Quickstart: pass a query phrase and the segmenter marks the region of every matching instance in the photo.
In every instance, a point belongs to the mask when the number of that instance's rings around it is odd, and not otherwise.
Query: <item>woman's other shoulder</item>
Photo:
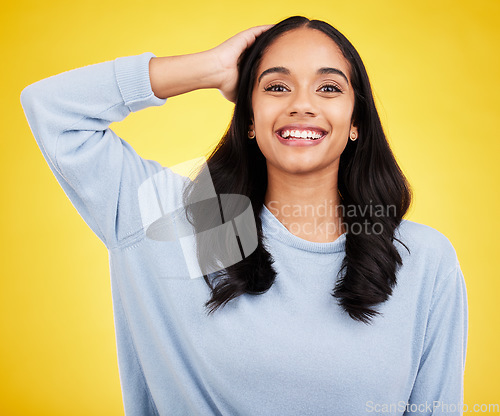
[[[405,219],[403,219],[397,228],[395,233],[395,237],[405,244],[413,254],[419,254],[428,257],[446,259],[451,263],[457,263],[457,257],[456,250],[448,237],[438,230],[428,225]]]

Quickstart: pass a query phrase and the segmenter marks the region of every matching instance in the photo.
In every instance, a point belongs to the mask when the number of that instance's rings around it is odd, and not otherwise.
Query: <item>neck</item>
[[[338,189],[338,169],[327,172],[319,172],[303,174],[292,174],[281,171],[279,173],[268,167],[268,185],[265,198],[265,205],[274,216],[293,234],[308,241],[319,242],[328,242],[335,241],[343,232],[341,210],[339,206],[341,201]]]

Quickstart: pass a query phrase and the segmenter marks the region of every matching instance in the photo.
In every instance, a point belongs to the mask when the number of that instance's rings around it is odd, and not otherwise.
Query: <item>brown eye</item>
[[[336,85],[332,84],[328,84],[321,86],[319,89],[320,92],[332,93],[337,92],[341,92],[341,91]]]
[[[276,92],[286,92],[287,90],[287,89],[284,85],[280,84],[273,84],[265,88],[265,91]]]

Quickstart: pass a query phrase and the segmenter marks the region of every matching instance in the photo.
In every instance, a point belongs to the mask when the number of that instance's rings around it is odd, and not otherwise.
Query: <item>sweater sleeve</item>
[[[137,189],[141,183],[162,169],[159,163],[141,158],[128,143],[119,138],[109,127],[110,123],[121,121],[131,113],[152,106],[161,106],[166,100],[155,96],[152,91],[149,76],[149,60],[155,56],[151,52],[139,55],[125,57],[72,70],[44,79],[26,87],[21,94],[21,103],[33,134],[40,149],[56,178],[75,207],[86,222],[109,249],[118,244],[120,240],[130,236],[140,228],[140,219],[132,217],[120,222],[120,217],[133,215],[132,201],[137,200]]]
[[[465,366],[468,328],[468,316],[467,297],[465,281],[457,259],[455,268],[441,279],[436,280],[434,293],[428,319],[423,350],[417,375],[405,414],[431,415],[461,415],[463,407],[463,382]]]

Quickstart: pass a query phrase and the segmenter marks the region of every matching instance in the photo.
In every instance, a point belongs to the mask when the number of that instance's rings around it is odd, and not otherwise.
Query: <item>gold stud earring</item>
[[[249,129],[248,132],[248,138],[250,139],[254,139],[256,137],[255,132],[253,129]]]
[[[357,140],[357,136],[355,132],[353,130],[350,134],[350,139],[353,141]]]

